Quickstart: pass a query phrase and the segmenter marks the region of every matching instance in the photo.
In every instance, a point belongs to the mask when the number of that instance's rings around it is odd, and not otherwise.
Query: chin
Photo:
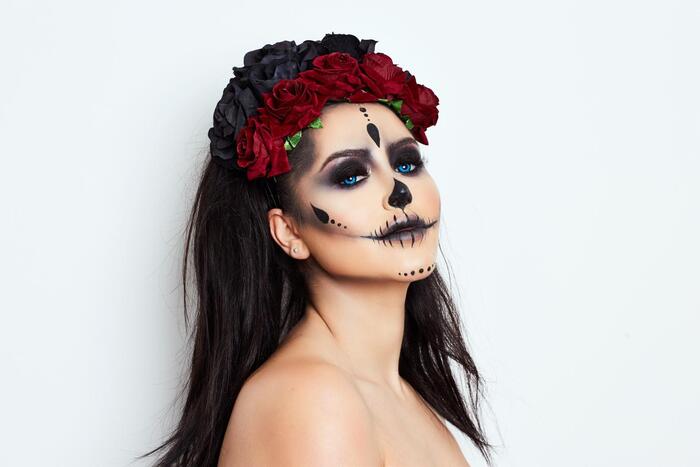
[[[431,275],[436,266],[434,252],[430,252],[430,254],[426,254],[416,255],[411,259],[406,258],[406,261],[397,261],[391,273],[396,278],[414,280],[419,280]],[[407,256],[410,253],[406,252]]]

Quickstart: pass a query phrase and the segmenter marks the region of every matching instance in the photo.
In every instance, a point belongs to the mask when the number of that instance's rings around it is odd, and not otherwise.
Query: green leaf
[[[410,130],[413,129],[414,125],[410,118],[409,117],[405,117],[405,123],[406,127]]]
[[[290,151],[295,148],[301,138],[302,134],[301,130],[298,131],[298,132],[291,136],[286,136],[284,146],[285,150]]]
[[[397,99],[389,102],[390,107],[397,113],[400,113],[403,102],[403,100],[401,99]]]
[[[317,117],[316,119],[311,122],[308,126],[309,128],[313,128],[317,129],[319,128],[323,128],[323,126],[320,117]]]

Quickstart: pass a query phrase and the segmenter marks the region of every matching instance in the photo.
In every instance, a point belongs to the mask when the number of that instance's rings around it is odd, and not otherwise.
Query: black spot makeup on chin
[[[378,147],[380,147],[380,139],[379,130],[374,123],[369,123],[367,124],[366,128],[369,135]],[[367,111],[366,107],[361,106],[359,109],[367,119],[369,121],[370,121]]]
[[[425,271],[430,272],[430,271],[435,269],[437,263],[433,263],[426,268],[419,268],[417,272],[421,274]],[[398,274],[399,276],[404,275],[402,276],[414,275],[416,274],[416,270],[411,270],[409,274],[409,272],[399,272]]]

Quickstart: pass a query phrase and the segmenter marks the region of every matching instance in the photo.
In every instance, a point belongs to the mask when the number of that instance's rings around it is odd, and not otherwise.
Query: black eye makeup
[[[348,158],[332,169],[330,176],[330,182],[332,185],[342,189],[352,188],[362,182],[365,178],[358,178],[369,175],[369,171],[366,165],[357,159]]]
[[[372,157],[367,149],[350,149],[333,153],[324,163],[321,169],[333,159],[341,160],[335,166],[327,170],[328,174],[325,178],[325,183],[334,188],[349,189],[356,187],[366,180],[370,173],[373,162]],[[407,138],[390,144],[389,153],[389,161],[394,171],[402,175],[413,176],[420,174],[423,170],[426,161],[411,138]]]
[[[395,157],[391,157],[393,165],[398,173],[411,176],[416,175],[423,169],[425,162],[419,151],[416,149],[409,149],[402,152]]]

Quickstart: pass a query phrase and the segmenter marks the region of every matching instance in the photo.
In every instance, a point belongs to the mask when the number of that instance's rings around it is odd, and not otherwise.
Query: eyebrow
[[[338,151],[331,154],[323,163],[318,172],[322,171],[325,166],[334,159],[345,157],[355,157],[367,161],[371,159],[371,155],[369,151],[363,148],[364,149],[347,149]],[[391,143],[388,148],[388,152],[392,153],[407,145],[413,145],[418,146],[418,142],[412,137],[405,137]]]

